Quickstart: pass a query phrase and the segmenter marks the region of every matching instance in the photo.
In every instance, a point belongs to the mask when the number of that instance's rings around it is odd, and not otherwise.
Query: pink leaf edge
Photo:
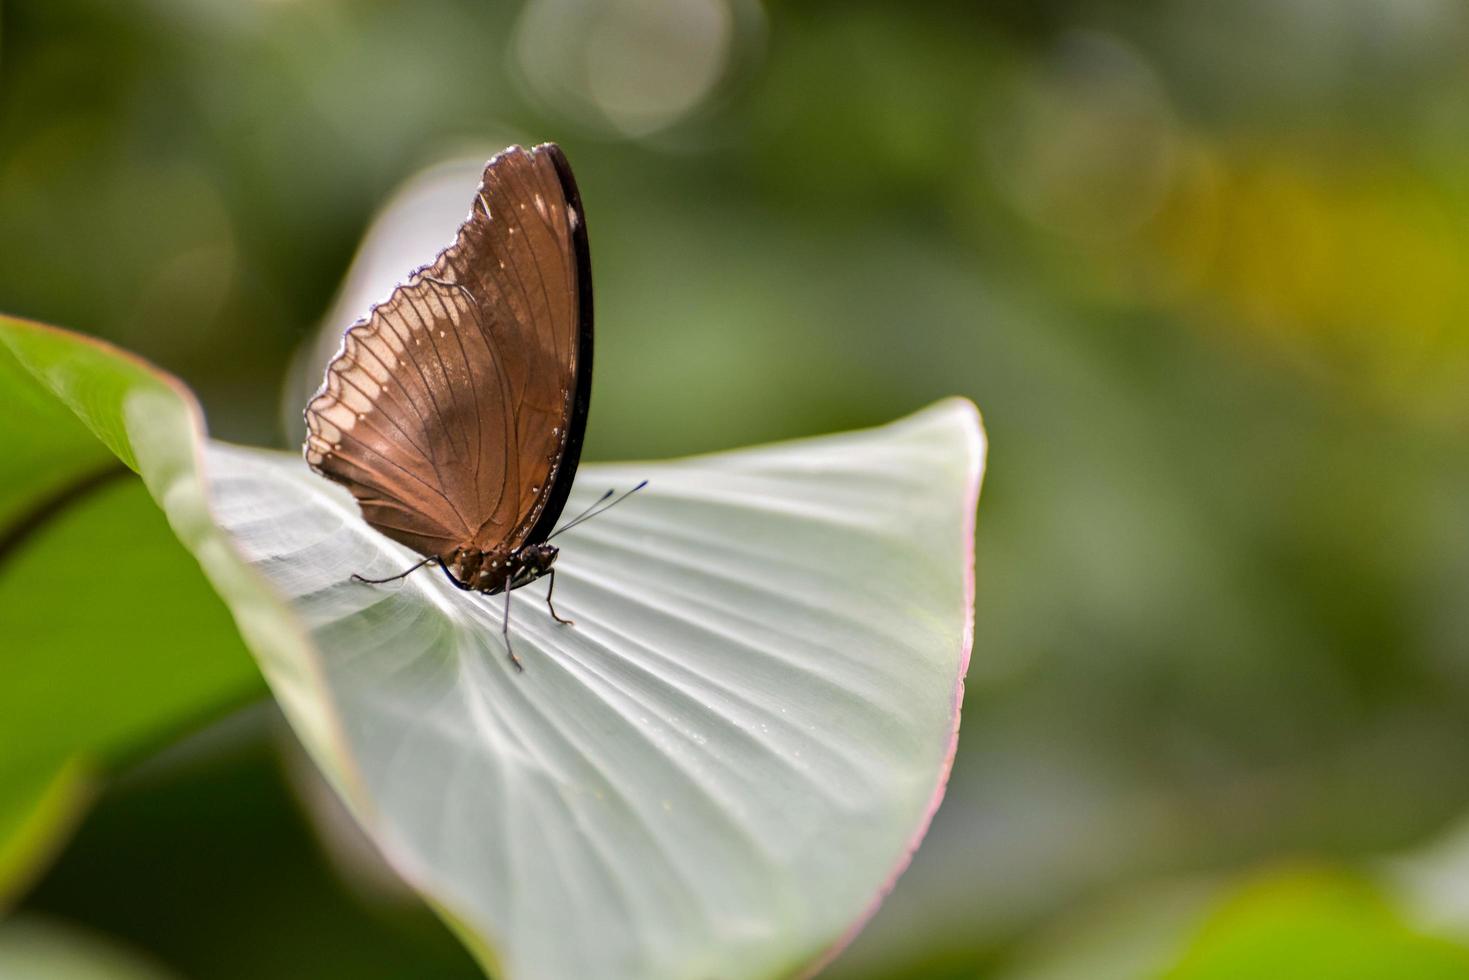
[[[974,631],[975,565],[975,536],[978,504],[988,443],[981,415],[977,407],[966,399],[954,399],[968,407],[972,458],[965,496],[964,567],[966,610],[958,668],[952,698],[952,722],[944,758],[932,796],[919,822],[889,874],[867,906],[842,936],[820,954],[807,969],[796,975],[803,980],[808,980],[826,968],[849,946],[868,924],[909,866],[915,853],[925,837],[944,798],[957,750],[966,677],[972,654]]]

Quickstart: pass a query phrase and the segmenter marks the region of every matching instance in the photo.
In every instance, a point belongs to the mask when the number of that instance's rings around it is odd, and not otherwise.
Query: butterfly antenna
[[[624,500],[629,496],[648,485],[649,480],[644,480],[635,486],[604,505],[602,503],[612,497],[614,490],[609,489],[595,502],[575,518],[548,536],[548,540],[604,512]]]
[[[615,494],[615,489],[609,489],[595,501],[567,523],[562,529],[564,529],[578,522],[588,515],[589,513]]]

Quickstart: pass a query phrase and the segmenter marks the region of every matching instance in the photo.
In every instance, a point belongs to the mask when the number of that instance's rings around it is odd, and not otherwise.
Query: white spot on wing
[[[374,376],[359,364],[356,370],[352,371],[350,381],[361,390],[360,394],[365,396],[368,400],[376,399],[382,390],[382,386]]]
[[[357,420],[358,412],[344,402],[339,401],[332,404],[321,413],[321,418],[337,430],[338,434],[351,431]]]
[[[324,414],[328,419],[333,418],[333,413],[339,408],[346,412],[349,416],[368,410],[371,406],[371,401],[362,391],[350,384],[341,384],[334,393],[338,399]],[[355,383],[360,379],[355,375],[351,380]]]

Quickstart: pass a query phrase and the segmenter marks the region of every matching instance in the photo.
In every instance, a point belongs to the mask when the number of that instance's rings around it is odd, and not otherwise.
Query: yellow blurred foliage
[[[1139,233],[1138,243],[1155,275],[1142,279],[1151,295],[1171,306],[1214,306],[1219,318],[1299,362],[1419,410],[1458,417],[1469,409],[1469,298],[1465,278],[1469,233],[1459,201],[1429,174],[1403,160],[1361,147],[1244,147],[1193,140],[1184,145],[1172,189],[1156,215]]]

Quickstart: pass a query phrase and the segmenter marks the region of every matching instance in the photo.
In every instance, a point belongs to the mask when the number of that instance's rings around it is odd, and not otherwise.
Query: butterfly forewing
[[[584,227],[574,183],[560,151],[549,143],[529,151],[514,147],[491,160],[455,242],[430,264],[416,271],[364,320],[349,329],[320,392],[307,407],[307,459],[314,469],[350,488],[370,525],[423,554],[446,556],[458,548],[513,551],[535,536],[543,539],[563,506],[584,430],[591,364],[590,284]]]

